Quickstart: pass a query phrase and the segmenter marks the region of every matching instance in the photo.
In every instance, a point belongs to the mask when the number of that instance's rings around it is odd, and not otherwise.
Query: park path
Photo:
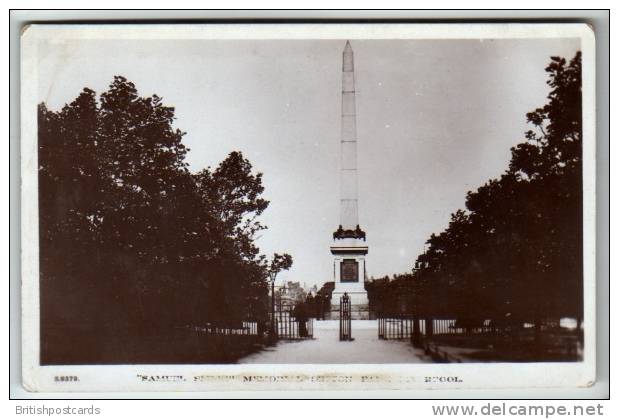
[[[314,320],[314,339],[302,341],[279,341],[276,346],[267,348],[260,352],[252,354],[239,360],[238,363],[265,364],[283,364],[294,363],[305,364],[338,363],[348,364],[353,363],[415,363],[432,362],[429,358],[424,355],[423,351],[412,347],[408,341],[390,341],[378,339],[378,325],[376,320],[352,320],[352,330],[353,342],[339,342],[339,322],[335,320],[328,320],[318,321]]]

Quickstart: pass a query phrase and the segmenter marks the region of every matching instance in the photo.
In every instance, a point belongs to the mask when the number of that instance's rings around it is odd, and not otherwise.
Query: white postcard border
[[[595,188],[596,184],[595,145],[595,43],[593,31],[585,24],[275,24],[150,25],[31,25],[22,32],[21,91],[21,119],[22,319],[22,370],[24,387],[30,391],[69,392],[169,391],[272,390],[399,390],[440,389],[584,387],[592,385],[595,380],[596,335],[595,286]],[[36,118],[38,45],[39,40],[118,39],[491,39],[534,38],[581,38],[583,59],[583,226],[584,311],[584,362],[565,363],[372,364],[272,365],[127,365],[39,366],[39,336],[38,179]],[[55,376],[78,376],[80,381],[56,382]],[[458,377],[458,381],[432,381],[432,377]]]

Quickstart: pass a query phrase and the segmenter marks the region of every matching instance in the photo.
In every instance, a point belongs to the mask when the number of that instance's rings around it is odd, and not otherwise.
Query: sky
[[[256,241],[264,254],[289,252],[295,260],[292,269],[279,275],[277,283],[292,280],[309,286],[333,280],[332,257],[328,248],[339,223],[339,159],[342,53],[346,40],[49,40],[39,43],[38,99],[55,111],[74,99],[85,86],[102,94],[117,74],[134,82],[141,96],[156,94],[176,110],[175,126],[187,133],[182,141],[190,148],[187,158],[191,172],[215,166],[232,151],[240,150],[258,172],[262,172],[266,198],[271,203],[260,219],[268,227]],[[360,227],[367,233],[369,252],[366,263],[368,276],[377,277],[409,272],[428,237],[445,229],[453,212],[464,207],[466,194],[505,171],[510,158],[510,148],[523,140],[528,127],[524,114],[544,105],[549,90],[544,69],[553,55],[571,58],[579,48],[578,39],[425,40],[354,40],[350,40],[354,52],[356,85]]]

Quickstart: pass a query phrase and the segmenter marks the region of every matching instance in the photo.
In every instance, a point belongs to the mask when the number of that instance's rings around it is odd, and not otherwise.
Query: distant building
[[[300,282],[289,281],[276,292],[276,299],[279,310],[292,310],[294,306],[305,301],[307,293],[300,284]]]

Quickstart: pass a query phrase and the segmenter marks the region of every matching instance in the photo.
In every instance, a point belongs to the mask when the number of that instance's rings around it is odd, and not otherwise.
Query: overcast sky
[[[187,157],[192,171],[216,165],[232,150],[241,150],[257,170],[264,173],[265,197],[272,202],[261,218],[269,229],[261,233],[258,243],[264,253],[289,252],[294,258],[293,268],[277,279],[320,285],[332,279],[332,260],[329,250],[333,233],[339,222],[339,150],[342,52],[346,40],[294,41],[180,40],[169,41],[153,40],[44,41],[39,47],[39,99],[55,110],[75,98],[86,85],[101,94],[117,74],[133,81],[142,97],[156,94],[164,98],[164,104],[176,107],[176,126],[187,133],[183,141],[191,150]],[[507,168],[511,147],[520,142],[526,129],[525,113],[545,104],[548,91],[544,69],[553,54],[571,58],[580,47],[577,39],[534,40],[351,40],[355,56],[359,184],[359,220],[368,237],[367,273],[373,277],[409,271],[430,234],[442,231],[447,225],[451,213],[464,206],[466,192],[501,174]]]

